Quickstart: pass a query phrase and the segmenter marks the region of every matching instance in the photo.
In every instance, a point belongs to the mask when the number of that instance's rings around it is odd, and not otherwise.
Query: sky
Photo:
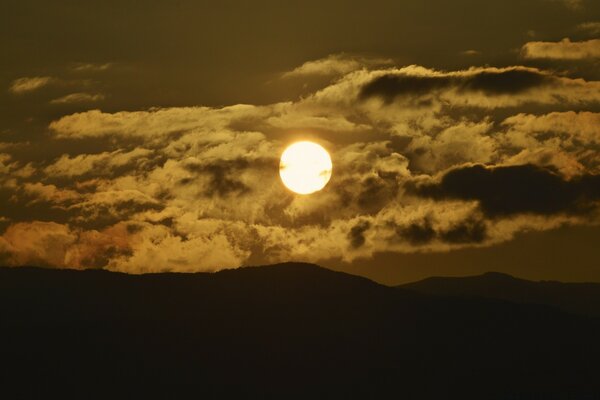
[[[130,273],[207,271],[288,261],[307,261],[393,285],[434,275],[457,276],[496,270],[524,278],[600,282],[600,2],[593,0],[420,0],[355,2],[347,1],[207,1],[2,1],[0,13],[0,265],[32,265],[57,268],[100,268]],[[322,191],[304,197],[286,190],[279,177],[279,158],[285,147],[297,140],[312,140],[329,150],[333,161],[332,179]]]

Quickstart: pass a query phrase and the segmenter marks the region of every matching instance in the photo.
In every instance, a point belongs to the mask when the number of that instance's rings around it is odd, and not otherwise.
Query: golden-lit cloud
[[[591,35],[600,35],[600,22],[595,21],[591,21],[589,22],[585,22],[578,25],[577,24],[577,29],[580,31],[585,32]]]
[[[417,66],[391,67],[340,56],[331,56],[299,66],[293,75],[338,74],[337,79],[296,100],[252,105],[173,107],[131,111],[88,110],[57,117],[49,125],[49,151],[32,160],[19,160],[19,146],[5,145],[0,156],[0,199],[11,206],[0,211],[4,230],[0,236],[0,259],[9,265],[37,264],[57,267],[102,268],[129,272],[214,270],[253,263],[301,260],[318,262],[331,259],[351,261],[383,252],[428,252],[490,246],[511,239],[520,232],[552,229],[565,224],[598,224],[600,160],[598,156],[600,83],[527,66],[479,67],[445,71]],[[310,196],[296,196],[283,186],[278,175],[279,156],[285,147],[298,139],[313,139],[328,149],[334,165],[332,179],[324,189]],[[530,187],[540,191],[526,201],[520,197]],[[541,201],[541,194],[555,200]]]
[[[576,42],[572,42],[568,37],[558,42],[544,42],[538,41],[525,43],[521,49],[521,53],[524,58],[531,59],[546,59],[569,60],[594,59],[600,58],[600,39],[591,39],[586,41]]]
[[[99,110],[93,110],[66,116],[50,124],[50,128],[57,138],[76,138],[114,136],[150,139],[160,138],[180,132],[205,128],[211,130],[225,127],[236,119],[260,117],[260,107],[245,105],[237,105],[223,108],[196,107],[158,108],[145,111],[106,113]]]
[[[117,150],[110,152],[104,152],[96,154],[80,154],[74,157],[64,154],[53,163],[47,166],[44,171],[49,177],[75,177],[89,174],[103,176],[110,176],[112,172],[119,169],[126,168],[134,163],[139,163],[148,162],[152,154],[151,150],[140,148],[136,148],[127,152],[121,150]]]
[[[60,188],[51,184],[45,184],[38,182],[30,183],[28,182],[23,184],[22,188],[22,199],[31,199],[28,204],[33,204],[40,202],[50,203],[52,205],[61,206],[67,203],[73,203],[81,198],[80,194],[75,191],[70,189]]]
[[[282,78],[291,78],[309,76],[328,76],[343,75],[364,68],[390,65],[394,62],[388,59],[374,58],[370,58],[358,56],[354,56],[347,54],[332,54],[325,58],[309,61],[294,69],[283,74]]]
[[[71,66],[71,70],[78,72],[99,72],[106,71],[113,67],[115,63],[106,62],[108,63],[86,63],[78,62],[80,63],[75,63]]]
[[[9,89],[10,92],[16,94],[22,94],[34,91],[46,86],[52,82],[54,78],[47,76],[38,76],[34,77],[25,77],[19,78],[13,81],[10,86]]]
[[[541,115],[519,114],[508,118],[501,123],[507,130],[497,137],[502,146],[512,150],[513,155],[508,154],[505,162],[509,162],[513,164],[528,163],[551,166],[559,170],[566,176],[576,176],[587,172],[596,174],[600,172],[600,157],[596,149],[600,143],[600,136],[598,128],[600,121],[600,113],[567,111],[569,112],[555,112]]]
[[[77,93],[73,93],[51,100],[49,104],[61,104],[84,103],[88,103],[97,102],[102,100],[106,97],[104,95],[97,93],[92,94],[92,93],[79,92]]]
[[[18,223],[10,225],[0,239],[0,257],[6,263],[10,265],[36,265],[58,267],[65,267],[65,254],[74,243],[76,238],[67,226],[51,222],[34,221],[30,223]]]

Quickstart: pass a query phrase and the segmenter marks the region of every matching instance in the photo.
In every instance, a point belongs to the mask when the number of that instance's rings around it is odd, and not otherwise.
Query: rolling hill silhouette
[[[0,390],[4,398],[65,396],[117,398],[127,397],[202,398],[379,398],[386,396],[415,399],[464,398],[493,399],[520,398],[595,398],[600,392],[600,321],[596,318],[568,313],[550,306],[509,302],[495,299],[435,296],[379,285],[366,279],[305,264],[289,263],[272,266],[245,268],[214,273],[129,275],[102,271],[49,270],[25,267],[0,269],[1,356],[3,367]]]
[[[442,296],[476,297],[505,300],[518,303],[543,304],[553,306],[569,312],[585,315],[600,317],[600,283],[565,283],[553,281],[541,281],[537,282],[516,278],[506,274],[495,272],[489,272],[482,275],[465,277],[432,277],[420,281],[399,286],[399,288],[413,290],[419,293]]]

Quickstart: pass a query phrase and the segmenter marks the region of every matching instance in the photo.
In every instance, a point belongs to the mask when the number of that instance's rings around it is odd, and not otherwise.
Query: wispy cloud
[[[600,35],[600,22],[595,21],[597,22],[585,22],[578,25],[577,28],[580,32],[581,31],[588,33],[592,35]]]
[[[78,72],[98,72],[105,71],[113,67],[115,64],[108,62],[106,63],[76,63],[71,66],[71,70]]]
[[[342,75],[362,68],[380,66],[390,65],[394,62],[388,59],[361,57],[363,56],[355,56],[342,53],[343,54],[333,54],[321,59],[308,61],[292,70],[284,73],[282,78],[288,78],[312,76],[325,76]]]
[[[568,37],[558,42],[544,42],[538,41],[526,43],[521,49],[521,53],[524,58],[531,59],[553,59],[572,60],[591,59],[600,58],[600,39],[594,39],[586,41],[576,42],[572,42]]]
[[[568,8],[572,10],[582,10],[584,7],[584,0],[546,0],[548,1],[561,3]]]
[[[106,97],[102,94],[96,93],[96,94],[81,92],[77,92],[79,93],[74,93],[70,94],[54,99],[49,102],[52,104],[63,104],[86,103],[97,102],[102,100]]]
[[[55,79],[49,76],[37,76],[35,77],[25,77],[19,78],[13,81],[9,88],[9,92],[16,94],[22,94],[34,91],[46,86],[54,81]]]

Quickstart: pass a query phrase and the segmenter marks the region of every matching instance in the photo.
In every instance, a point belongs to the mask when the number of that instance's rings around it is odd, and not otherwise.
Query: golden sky
[[[79,268],[103,268],[125,272],[202,271],[292,260],[307,261],[364,275],[389,284],[435,275],[457,275],[497,270],[528,278],[600,281],[600,3],[592,0],[415,1],[330,2],[198,2],[24,1],[0,5],[0,229],[0,264]],[[296,196],[283,186],[278,175],[279,155],[288,144],[301,139],[313,140],[329,150],[334,166],[330,183],[323,190],[308,196]]]

